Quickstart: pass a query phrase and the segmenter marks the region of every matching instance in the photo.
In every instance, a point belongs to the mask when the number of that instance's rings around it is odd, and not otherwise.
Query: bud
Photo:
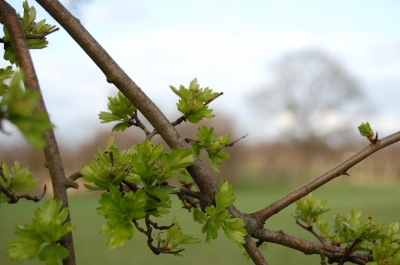
[[[370,126],[371,125],[367,122],[368,123],[362,123],[358,128],[359,131],[362,136],[367,137],[371,142],[375,139],[373,139],[374,133]]]

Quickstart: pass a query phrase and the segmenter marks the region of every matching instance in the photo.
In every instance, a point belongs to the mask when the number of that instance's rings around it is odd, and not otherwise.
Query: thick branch
[[[343,248],[318,242],[314,242],[297,238],[286,234],[282,231],[275,231],[267,229],[262,229],[255,237],[266,242],[276,243],[302,252],[307,255],[316,254],[322,255],[329,258],[330,263],[339,262],[340,260],[346,253],[345,249]],[[360,253],[356,252],[348,256],[346,260],[358,264],[364,264],[368,262],[373,261],[371,254],[365,253]]]
[[[24,73],[25,77],[25,86],[29,89],[40,92],[40,88],[31,57],[21,25],[14,9],[4,1],[0,0],[0,22],[6,26],[10,35],[11,41],[16,53],[16,57],[21,69]],[[55,197],[63,201],[63,207],[68,207],[68,200],[66,190],[64,187],[65,176],[57,143],[53,130],[49,130],[44,136],[47,145],[44,151],[46,161],[49,166],[49,170],[52,182],[54,194]],[[67,259],[62,261],[64,265],[75,265],[75,257],[72,237],[72,233],[70,233],[61,239],[61,244],[69,250],[69,255]],[[42,96],[41,95],[38,106],[38,110],[47,113],[46,107]],[[70,218],[68,215],[66,222],[70,222]]]
[[[264,222],[269,218],[306,195],[330,181],[338,176],[346,174],[349,169],[363,160],[367,157],[381,149],[386,147],[396,142],[400,141],[400,132],[397,132],[367,146],[352,156],[333,168],[303,185],[286,195],[264,208],[259,211],[252,214],[256,218],[261,220]]]

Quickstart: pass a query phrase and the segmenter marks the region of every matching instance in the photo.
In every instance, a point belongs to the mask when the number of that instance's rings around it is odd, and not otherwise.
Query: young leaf
[[[53,25],[45,24],[45,20],[42,20],[36,23],[35,21],[36,17],[36,11],[34,7],[29,7],[28,1],[24,1],[22,6],[24,10],[22,18],[20,14],[18,15],[24,34],[27,39],[27,44],[29,49],[41,49],[47,47],[48,42],[45,35],[56,27]],[[14,48],[11,44],[11,39],[8,32],[6,27],[4,25],[3,30],[5,35],[3,38],[4,43],[10,44],[5,48],[4,59],[9,60],[11,64],[16,64],[17,67],[19,62],[17,62]]]
[[[216,205],[208,206],[205,209],[209,217],[202,229],[202,233],[206,233],[206,242],[209,243],[211,242],[211,238],[213,239],[217,238],[218,234],[218,230],[222,227],[226,236],[232,240],[237,243],[244,243],[244,238],[247,234],[245,228],[245,224],[243,220],[239,218],[232,218],[227,209],[235,200],[233,193],[233,187],[226,182],[228,181],[222,180],[220,184],[220,188],[215,197]]]
[[[212,113],[212,109],[209,109],[207,105],[204,104],[218,95],[218,93],[213,93],[211,89],[207,88],[200,88],[196,78],[190,82],[188,89],[181,85],[179,90],[172,86],[169,86],[173,92],[181,98],[177,104],[178,109],[184,116],[189,122],[196,123],[200,121],[204,118],[211,118],[215,116]]]
[[[100,112],[99,117],[102,123],[106,123],[111,122],[118,121],[119,123],[113,127],[112,131],[123,131],[130,126],[130,121],[133,117],[134,114],[137,109],[133,105],[120,91],[116,97],[108,97],[109,101],[108,104],[108,108],[109,112]]]
[[[229,154],[221,150],[228,145],[230,134],[223,135],[217,138],[214,138],[213,135],[214,128],[212,126],[209,130],[206,126],[198,127],[197,137],[199,141],[198,142],[192,141],[190,143],[193,151],[197,156],[200,154],[200,150],[202,149],[206,150],[212,169],[215,174],[220,172],[216,165],[217,164],[222,164],[224,160],[229,159]]]
[[[166,237],[165,239],[160,236],[160,233],[157,237],[157,239],[160,243],[162,247],[165,251],[174,251],[179,250],[181,249],[181,245],[186,244],[193,244],[201,242],[198,238],[194,237],[191,235],[185,235],[182,231],[176,218],[174,216],[173,223],[174,225],[167,230],[166,233]],[[183,256],[178,253],[174,253],[174,255]]]
[[[70,225],[70,223],[65,221],[68,215],[68,208],[61,209],[62,203],[59,199],[53,199],[45,203],[43,210],[39,208],[35,212],[35,218],[32,223],[22,226],[17,226],[15,232],[20,238],[10,240],[7,245],[7,254],[11,260],[15,260],[20,261],[28,257],[31,258],[35,257],[38,253],[41,245],[46,242],[53,244],[58,241],[64,236],[72,231],[75,227]],[[40,257],[46,258],[49,252],[45,251]],[[57,250],[57,255],[51,257],[59,257],[58,253],[63,251]],[[65,256],[65,251],[63,256]]]
[[[40,252],[38,256],[40,260],[45,261],[47,265],[59,265],[59,261],[67,258],[69,254],[69,251],[64,247],[60,245],[50,244],[49,244],[43,248]]]
[[[116,186],[110,186],[110,193],[103,193],[102,197],[99,201],[102,207],[97,208],[97,214],[107,217],[107,223],[102,226],[101,231],[102,234],[110,234],[107,239],[106,244],[112,249],[124,245],[125,242],[133,237],[134,233],[132,222],[132,220],[137,220],[143,218],[147,215],[147,200],[148,198],[143,190],[139,189],[134,193],[131,191],[126,194],[122,197],[121,193]]]
[[[34,91],[24,90],[21,86],[22,75],[20,71],[14,74],[9,87],[3,94],[0,103],[0,131],[1,129],[1,119],[7,119],[12,123],[18,127],[18,128],[23,134],[29,143],[36,148],[42,148],[46,145],[43,134],[53,127],[50,123],[47,114],[43,112],[37,112],[37,105],[40,97],[39,93]]]
[[[39,181],[33,178],[34,174],[29,172],[28,168],[24,168],[20,169],[18,161],[14,161],[14,166],[12,167],[10,172],[6,164],[2,161],[0,161],[0,173],[3,177],[0,177],[0,184],[4,187],[8,189],[14,194],[17,192],[25,191],[26,190],[32,188],[36,186]],[[0,199],[0,203],[5,202],[9,199],[7,197],[5,194],[1,193]],[[6,181],[2,178],[5,177]]]

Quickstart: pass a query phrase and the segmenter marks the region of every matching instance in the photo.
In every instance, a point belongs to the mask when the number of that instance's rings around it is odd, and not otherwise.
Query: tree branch
[[[306,226],[300,223],[299,220],[296,220],[296,224],[299,225],[299,226],[313,234],[322,244],[324,242],[322,238],[317,234],[313,228],[313,226]]]
[[[13,204],[18,202],[20,198],[24,198],[28,200],[31,200],[35,202],[39,202],[44,196],[46,194],[47,188],[45,184],[44,187],[42,194],[38,196],[32,196],[27,194],[21,195],[15,195],[9,190],[0,183],[0,193],[4,193],[8,198],[7,202],[10,204]]]
[[[4,24],[8,30],[11,40],[11,44],[14,48],[16,53],[16,57],[21,69],[25,76],[25,86],[29,89],[40,92],[40,88],[34,67],[22,28],[20,22],[14,9],[8,4],[4,0],[0,0],[0,23]],[[63,207],[68,207],[68,200],[66,190],[64,186],[65,175],[56,139],[52,129],[45,133],[44,137],[47,145],[44,149],[45,158],[48,165],[54,192],[54,196],[63,201]],[[60,240],[61,244],[69,250],[69,256],[63,262],[64,265],[75,265],[75,257],[73,245],[72,233],[69,233]],[[40,96],[38,107],[38,111],[45,112],[47,113],[46,107],[42,96]],[[65,222],[70,222],[70,216],[68,216]]]
[[[338,176],[346,174],[348,169],[349,169],[363,160],[367,157],[381,149],[386,147],[396,142],[400,141],[400,132],[397,132],[367,146],[352,156],[331,169],[298,188],[291,192],[257,212],[250,214],[264,222],[269,218],[306,195],[330,181]]]
[[[255,237],[266,242],[274,243],[294,249],[302,252],[307,255],[316,254],[322,255],[329,258],[329,263],[338,262],[346,253],[345,249],[337,246],[324,244],[319,242],[314,242],[297,238],[286,234],[282,231],[277,231],[266,229],[265,228],[257,232],[257,236]],[[368,262],[373,261],[371,254],[367,253],[360,253],[356,252],[351,255],[349,255],[347,261],[358,264],[364,264]]]

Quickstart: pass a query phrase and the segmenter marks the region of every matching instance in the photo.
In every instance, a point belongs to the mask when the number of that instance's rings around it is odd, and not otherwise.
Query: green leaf
[[[119,222],[112,225],[108,223],[104,224],[101,229],[101,234],[110,234],[106,240],[106,244],[112,249],[123,246],[127,240],[129,240],[133,237],[134,233],[133,227],[132,224],[128,223]]]
[[[10,187],[13,191],[18,192],[26,190],[34,187],[38,184],[38,180],[33,178],[34,174],[29,172],[28,168],[19,169],[19,165],[18,161],[15,161],[14,164],[13,168],[11,169],[13,176],[12,181]]]
[[[24,90],[21,86],[22,76],[21,71],[14,74],[9,87],[8,90],[4,92],[0,102],[0,130],[1,128],[1,119],[6,119],[18,127],[18,128],[23,134],[29,143],[36,148],[43,148],[46,143],[42,135],[53,127],[50,123],[47,114],[43,112],[38,112],[36,111],[39,100],[40,94],[35,91]]]
[[[361,124],[358,128],[359,131],[361,135],[365,137],[372,138],[374,135],[374,133],[370,126],[371,125],[367,122],[368,123],[361,123]]]
[[[11,260],[16,261],[21,261],[27,258],[31,259],[37,256],[38,253],[41,245],[44,242],[39,238],[22,238],[18,239],[10,239],[7,245],[7,254],[10,258]]]
[[[220,226],[218,222],[209,218],[205,224],[202,229],[202,233],[206,233],[206,238],[205,242],[208,243],[212,242],[211,241],[211,239],[216,239],[218,235],[218,230]]]
[[[170,251],[172,251],[180,249],[182,244],[193,244],[198,243],[201,241],[197,238],[190,235],[184,235],[182,231],[176,218],[174,216],[173,223],[174,225],[167,230],[166,233],[166,239],[157,238],[159,239],[158,240],[162,245],[163,249]],[[181,254],[176,254],[179,255]]]
[[[193,211],[193,215],[194,221],[199,222],[201,224],[205,223],[207,220],[208,219],[206,214],[205,214],[199,210],[197,209],[196,209]]]
[[[327,201],[325,200],[314,200],[311,192],[308,196],[309,197],[304,197],[296,201],[297,208],[294,214],[293,213],[294,218],[295,218],[304,222],[305,222],[308,227],[312,226],[313,223],[317,221],[317,217],[326,212],[330,210],[331,209],[324,209],[324,207],[327,203]]]
[[[45,20],[42,20],[36,23],[35,21],[36,17],[36,11],[34,7],[29,7],[28,2],[26,1],[22,4],[24,10],[23,15],[18,14],[18,17],[23,30],[24,34],[27,39],[28,49],[39,49],[47,47],[48,42],[46,37],[43,37],[50,31],[56,27],[53,25],[45,24]],[[17,62],[14,48],[10,44],[5,51],[4,55],[4,59],[9,60],[11,64],[15,63],[18,67],[18,62]],[[12,42],[5,26],[3,27],[4,35],[3,40],[6,44]],[[29,38],[32,37],[33,36],[36,38]]]
[[[226,236],[232,240],[237,243],[244,243],[244,238],[247,234],[245,227],[245,223],[242,219],[238,218],[232,218],[227,209],[235,200],[233,193],[233,188],[226,180],[222,180],[220,184],[220,188],[215,197],[216,206],[207,206],[205,209],[209,217],[202,229],[202,233],[206,233],[206,242],[209,243],[218,236],[218,230],[222,227]]]
[[[60,245],[50,244],[49,244],[43,248],[40,252],[39,255],[39,259],[46,262],[47,265],[58,265],[60,260],[66,259],[69,255],[69,251],[64,247]]]
[[[103,206],[96,209],[98,214],[106,217],[107,223],[102,226],[101,233],[104,234],[110,234],[107,239],[106,244],[112,249],[123,245],[128,240],[132,238],[134,234],[132,220],[136,220],[144,218],[147,214],[147,203],[148,197],[143,190],[139,189],[134,193],[131,191],[127,193],[122,197],[121,193],[116,186],[110,186],[110,193],[103,193],[99,202]]]
[[[0,97],[3,96],[4,92],[8,90],[9,86],[5,84],[4,85],[4,81],[10,78],[14,72],[12,69],[12,66],[8,66],[5,68],[0,68]],[[1,130],[1,126],[0,128]]]
[[[16,260],[20,261],[28,257],[31,258],[35,257],[38,253],[41,245],[45,242],[52,243],[57,242],[64,236],[72,231],[75,227],[70,225],[70,223],[65,221],[68,215],[68,208],[61,209],[62,203],[59,199],[53,199],[46,202],[43,209],[38,208],[35,212],[35,218],[32,223],[27,224],[23,226],[17,226],[15,232],[20,238],[10,240],[7,245],[7,253],[11,260]]]
[[[247,234],[247,232],[244,227],[245,227],[245,223],[243,219],[237,218],[232,218],[228,219],[225,219],[222,223],[222,227],[225,234],[228,238],[232,240],[236,243],[244,244],[245,242],[244,238]]]
[[[190,82],[188,89],[181,85],[179,90],[172,86],[170,87],[173,92],[181,98],[177,104],[178,109],[185,117],[189,122],[196,123],[200,121],[204,118],[211,118],[215,116],[212,113],[212,109],[210,109],[204,104],[219,94],[217,93],[213,93],[211,89],[207,88],[200,88],[196,78]]]
[[[210,129],[204,126],[198,128],[197,137],[199,141],[197,142],[191,141],[190,144],[194,153],[198,156],[200,154],[200,150],[203,149],[207,151],[209,161],[210,161],[212,169],[215,174],[220,172],[216,165],[218,164],[222,164],[224,160],[229,159],[229,154],[221,150],[228,145],[230,134],[223,135],[217,138],[214,138],[213,135],[214,128],[212,126]]]
[[[105,123],[118,121],[119,123],[113,127],[112,131],[123,131],[130,126],[130,120],[134,117],[135,111],[138,109],[119,91],[116,97],[108,97],[109,101],[108,104],[108,108],[109,112],[100,112],[99,117],[102,123]]]
[[[85,181],[89,182],[93,182],[97,187],[90,185],[84,184],[88,189],[95,190],[108,190],[110,185],[117,185],[121,183],[126,177],[135,175],[130,170],[131,164],[130,166],[131,155],[126,150],[120,151],[117,146],[114,145],[114,137],[110,137],[107,144],[106,151],[102,151],[101,149],[97,149],[97,155],[94,155],[95,161],[89,163],[81,169],[81,173]]]
[[[31,188],[37,186],[38,180],[33,179],[34,174],[29,172],[28,168],[22,168],[21,170],[18,161],[15,161],[13,166],[10,172],[6,164],[2,161],[0,161],[0,174],[2,174],[6,180],[5,182],[3,178],[0,178],[0,184],[9,190],[14,194],[17,192],[24,191]],[[0,202],[6,202],[8,199],[5,194],[1,194]]]

